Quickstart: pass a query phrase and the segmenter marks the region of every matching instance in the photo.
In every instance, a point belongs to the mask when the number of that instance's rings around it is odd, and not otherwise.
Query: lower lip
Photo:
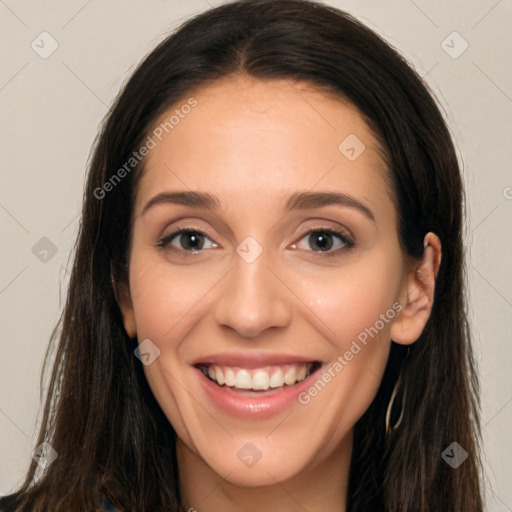
[[[253,396],[243,396],[232,388],[218,385],[206,377],[201,370],[194,368],[198,375],[201,385],[210,401],[220,409],[229,414],[244,419],[264,419],[269,418],[279,413],[297,403],[299,394],[309,388],[312,382],[321,368],[319,368],[302,381],[292,386],[286,386],[280,390],[273,393],[260,395],[259,392],[254,392]],[[247,389],[242,392],[247,393]],[[270,387],[267,391],[271,391]]]

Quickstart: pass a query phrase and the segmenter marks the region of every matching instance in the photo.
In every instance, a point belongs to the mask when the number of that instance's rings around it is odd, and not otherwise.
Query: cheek
[[[173,427],[184,439],[191,439],[183,417],[194,418],[193,405],[188,391],[183,385],[187,378],[182,363],[180,350],[186,342],[188,334],[205,314],[205,307],[208,307],[208,293],[219,279],[214,272],[206,272],[184,266],[178,267],[156,258],[152,254],[134,251],[130,263],[130,290],[137,329],[137,335],[139,343],[146,339],[151,340],[160,350],[158,357],[150,364],[143,367],[146,378],[155,398],[164,411]]]
[[[354,264],[340,267],[322,276],[317,276],[313,279],[303,280],[300,285],[300,296],[307,298],[307,306],[326,327],[323,331],[336,348],[344,351],[351,342],[356,339],[364,340],[366,333],[369,338],[389,338],[390,328],[398,307],[396,301],[400,291],[401,275],[398,266],[386,264],[384,258],[372,258],[364,258]]]
[[[211,280],[203,272],[200,276],[190,268],[178,267],[172,270],[166,262],[159,261],[141,256],[132,259],[130,273],[130,290],[139,340],[141,340],[141,336],[155,340],[155,341],[172,338],[172,331],[180,328],[196,316],[198,311],[196,307],[212,285]]]
[[[353,265],[341,266],[325,276],[302,281],[297,295],[308,299],[306,303],[309,309],[309,320],[328,339],[331,348],[326,368],[325,382],[334,382],[328,385],[332,399],[346,408],[345,413],[350,415],[352,423],[356,421],[364,412],[377,392],[389,355],[391,326],[401,307],[397,300],[399,294],[401,279],[400,266],[388,264],[392,260],[377,257],[362,259]]]

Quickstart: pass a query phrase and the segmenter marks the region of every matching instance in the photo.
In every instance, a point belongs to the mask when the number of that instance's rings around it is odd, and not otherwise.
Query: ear
[[[130,338],[134,338],[137,332],[134,311],[131,299],[128,283],[115,280],[111,264],[110,274],[114,295],[122,313],[124,327],[127,334]]]
[[[439,270],[442,252],[440,240],[434,233],[428,232],[424,239],[424,255],[420,263],[415,265],[408,274],[405,279],[400,299],[403,308],[396,317],[391,327],[391,339],[396,343],[404,345],[411,345],[419,338],[430,316],[433,305],[436,278]]]

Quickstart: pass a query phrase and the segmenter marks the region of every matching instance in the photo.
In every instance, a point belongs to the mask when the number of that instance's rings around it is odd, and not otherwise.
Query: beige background
[[[0,267],[0,305],[2,328],[0,373],[0,496],[14,488],[26,471],[34,445],[39,402],[39,377],[49,336],[61,309],[68,276],[66,267],[76,230],[87,158],[99,124],[113,98],[140,59],[185,18],[222,2],[210,0],[124,1],[77,0],[69,1],[0,0],[0,31],[3,43],[0,49],[0,97],[2,156],[0,163],[0,220],[2,247]],[[511,333],[512,323],[512,173],[511,168],[512,70],[509,62],[512,48],[512,4],[511,0],[453,1],[402,0],[384,1],[328,0],[328,4],[350,11],[384,36],[409,59],[439,97],[462,156],[470,216],[468,220],[468,267],[472,297],[471,313],[482,384],[482,416],[488,511],[496,512],[512,511],[512,436]],[[44,55],[53,45],[59,45],[52,55]]]

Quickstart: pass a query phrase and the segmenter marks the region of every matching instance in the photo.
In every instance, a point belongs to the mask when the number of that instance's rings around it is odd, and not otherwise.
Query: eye
[[[300,239],[298,243],[291,245],[294,249],[298,248],[308,250],[308,248],[316,252],[323,252],[331,254],[344,247],[352,247],[356,244],[347,236],[331,229],[320,229],[318,230],[313,230]],[[304,246],[305,243],[307,247]]]
[[[158,242],[158,246],[165,247],[173,246],[174,249],[192,252],[198,252],[204,249],[208,249],[218,247],[218,245],[214,242],[204,233],[198,230],[192,229],[182,229],[165,237]]]

